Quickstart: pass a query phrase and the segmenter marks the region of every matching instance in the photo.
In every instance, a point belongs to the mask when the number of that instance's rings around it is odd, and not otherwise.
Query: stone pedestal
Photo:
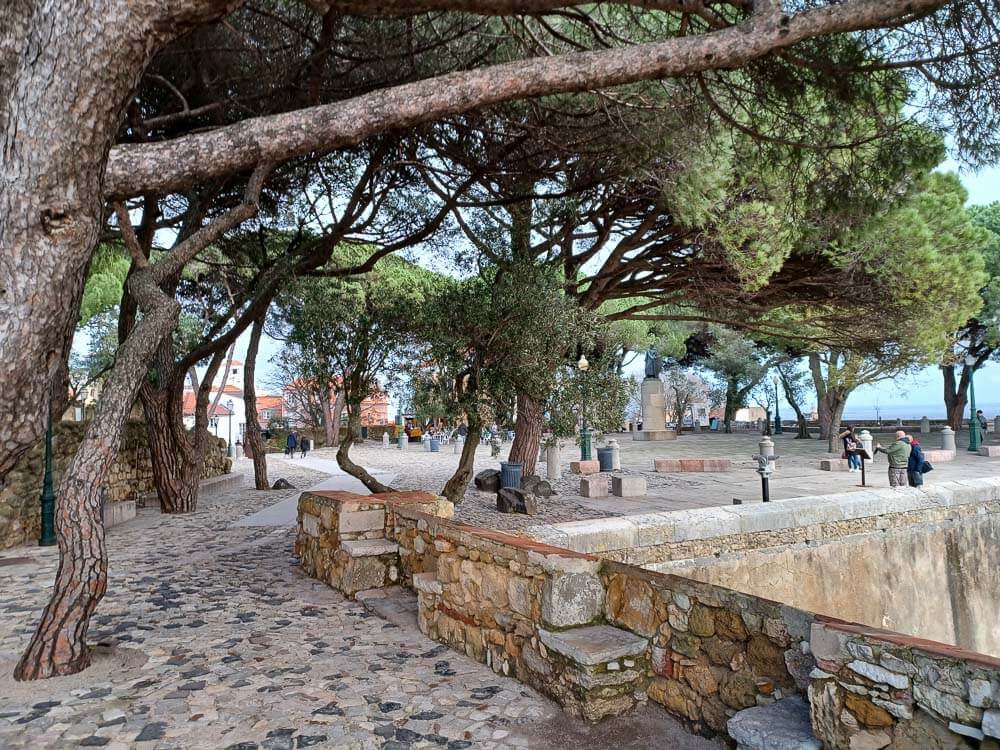
[[[920,431],[923,434],[930,433],[930,422],[928,417],[924,416],[921,420]]]
[[[388,432],[383,432],[382,439],[382,443],[383,447],[388,448],[390,444],[390,440]]]
[[[862,430],[859,435],[858,441],[867,454],[872,457],[873,462],[875,457],[873,452],[874,444],[874,438],[868,430]]]
[[[608,439],[608,446],[612,451],[612,471],[621,471],[621,456],[619,442],[615,439]]]
[[[941,445],[942,450],[952,451],[956,451],[955,432],[950,427],[946,426],[941,431],[942,444]]]
[[[633,439],[641,441],[661,441],[670,440],[676,437],[675,432],[666,430],[665,412],[665,399],[663,382],[658,378],[648,377],[642,381],[640,392],[640,398],[643,421],[643,430],[633,433]]]
[[[558,446],[552,446],[545,449],[546,457],[546,477],[550,480],[556,480],[561,477],[560,464],[560,454]]]

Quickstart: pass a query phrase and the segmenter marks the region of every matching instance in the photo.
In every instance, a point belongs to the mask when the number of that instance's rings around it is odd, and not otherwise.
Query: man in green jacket
[[[887,448],[877,444],[874,453],[883,452],[888,456],[888,475],[890,487],[907,487],[907,481],[906,471],[911,447],[905,439],[906,435],[905,431],[896,431],[895,436],[895,441]]]

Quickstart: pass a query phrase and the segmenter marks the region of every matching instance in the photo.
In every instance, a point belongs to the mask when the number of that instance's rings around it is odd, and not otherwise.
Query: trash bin
[[[598,448],[597,453],[600,471],[603,472],[608,472],[612,471],[614,462],[613,449],[609,447]]]
[[[501,462],[501,473],[500,484],[501,488],[520,488],[521,484],[521,479],[523,464],[517,463]]]
[[[362,426],[361,429],[361,436],[362,440],[367,440],[369,435],[369,430],[368,426]]]
[[[430,438],[430,452],[440,452],[440,440],[436,438]]]

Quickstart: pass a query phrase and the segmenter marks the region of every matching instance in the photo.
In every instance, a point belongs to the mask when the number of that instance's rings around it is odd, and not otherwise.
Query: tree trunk
[[[151,357],[161,340],[172,332],[179,318],[179,304],[161,293],[146,269],[134,274],[129,283],[130,291],[139,304],[144,316],[120,348],[90,425],[60,484],[55,519],[60,558],[52,597],[46,607],[36,631],[15,669],[14,676],[16,680],[31,680],[79,672],[89,665],[91,654],[86,639],[90,618],[107,589],[107,555],[101,507],[101,491],[111,465],[118,453],[123,426],[130,412]]]
[[[175,394],[156,390],[146,384],[139,390],[146,419],[154,486],[158,496],[161,513],[177,513],[194,512],[196,505],[201,463],[194,455],[194,447],[183,423],[183,415],[178,413],[178,399]]]
[[[508,461],[523,464],[522,476],[534,475],[540,448],[543,418],[542,404],[526,394],[520,392],[517,396],[517,418],[515,426],[515,436],[511,446]]]
[[[245,441],[253,461],[255,486],[259,490],[266,490],[270,489],[267,473],[266,448],[263,438],[257,410],[255,384],[255,368],[261,336],[266,315],[262,315],[255,319],[252,326],[245,367],[244,388],[244,398],[246,417],[246,428]]]
[[[735,420],[735,416],[739,408],[738,383],[732,378],[727,381],[726,397],[724,409],[724,431],[727,435],[732,433],[732,425]]]
[[[446,483],[441,494],[457,506],[464,498],[466,490],[473,474],[476,452],[479,442],[478,437],[482,427],[482,421],[477,414],[467,414],[469,430],[469,437],[464,444],[458,467]]]
[[[827,436],[828,452],[833,453],[837,452],[836,445],[842,419],[843,413],[849,393],[846,393],[841,390],[834,390],[832,389],[827,392],[826,399],[826,409],[828,409],[826,420],[827,424]],[[821,410],[821,423],[822,425],[823,413]]]
[[[348,428],[346,436],[339,446],[337,454],[337,463],[340,468],[363,483],[371,492],[376,494],[394,491],[392,487],[384,485],[367,472],[363,467],[354,463],[349,456],[349,451],[354,441],[354,436],[358,426],[360,404],[348,405]]]
[[[957,432],[961,430],[968,398],[969,380],[968,368],[963,365],[961,375],[957,380],[955,376],[955,365],[942,365],[941,369],[944,381],[944,399],[948,426]]]
[[[69,355],[87,268],[103,223],[104,185],[108,155],[127,102],[150,58],[168,41],[186,32],[193,24],[206,22],[229,9],[221,0],[188,0],[160,5],[122,0],[55,0],[43,5],[25,0],[3,3],[3,21],[0,25],[0,384],[0,479],[42,435],[51,388]]]

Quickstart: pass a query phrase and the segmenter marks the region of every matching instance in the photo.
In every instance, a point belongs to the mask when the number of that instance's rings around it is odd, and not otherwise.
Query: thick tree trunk
[[[968,398],[969,378],[968,368],[963,365],[960,377],[956,380],[955,373],[955,366],[944,364],[941,368],[944,382],[944,399],[948,424],[951,428],[957,432],[961,430]]]
[[[477,414],[467,414],[469,430],[469,437],[464,444],[458,467],[446,483],[441,494],[457,506],[464,498],[467,487],[472,478],[474,468],[476,452],[479,442],[476,436],[480,434],[482,423]]]
[[[202,462],[196,458],[192,440],[183,424],[183,414],[178,415],[177,395],[164,390],[157,390],[146,384],[139,390],[147,423],[147,434],[149,443],[154,484],[162,513],[179,513],[192,512],[196,509],[198,487]]]
[[[522,475],[526,476],[535,474],[541,441],[543,414],[542,404],[526,394],[521,393],[517,394],[517,418],[515,426],[515,436],[511,446],[508,461],[523,464]]]
[[[354,441],[354,436],[357,430],[359,418],[358,413],[360,405],[348,405],[348,427],[346,436],[339,446],[337,454],[337,463],[340,468],[363,483],[372,493],[392,492],[393,488],[383,484],[373,477],[361,466],[354,463],[349,456],[349,451]]]
[[[244,382],[244,396],[246,423],[245,441],[253,462],[255,486],[259,490],[266,490],[270,488],[267,472],[266,449],[260,425],[256,401],[255,378],[255,369],[261,336],[266,315],[261,315],[253,322],[247,353]]]
[[[36,444],[43,430],[50,389],[69,354],[87,268],[103,222],[105,165],[126,104],[151,56],[164,44],[196,24],[213,19],[235,4],[214,0],[180,0],[176,3],[158,4],[128,0],[55,0],[45,3],[16,0],[4,3],[0,31],[0,384],[0,478],[7,472],[26,449]]]
[[[732,425],[735,420],[735,416],[740,406],[738,388],[738,383],[730,378],[727,382],[726,398],[724,408],[724,433],[728,434],[732,434]]]
[[[845,406],[849,394],[839,390],[829,390],[820,409],[820,425],[826,424],[826,436],[828,448],[828,452],[833,453],[837,452],[838,442],[838,436]]]
[[[90,619],[107,588],[107,556],[101,507],[101,489],[120,446],[121,433],[152,355],[161,340],[173,330],[179,317],[179,304],[159,292],[148,271],[142,270],[133,275],[128,287],[145,315],[120,348],[90,425],[60,484],[55,519],[60,558],[52,597],[45,609],[38,627],[16,667],[14,675],[16,680],[29,680],[76,673],[89,665],[91,656],[86,637]]]

